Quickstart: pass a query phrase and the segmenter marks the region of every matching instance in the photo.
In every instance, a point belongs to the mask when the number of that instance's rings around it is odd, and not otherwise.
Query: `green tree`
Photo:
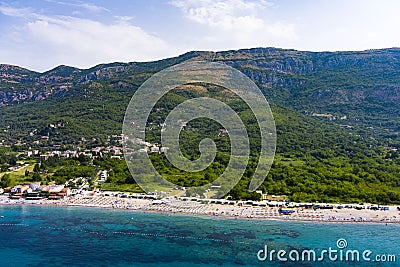
[[[5,188],[10,186],[11,184],[11,179],[9,174],[6,174],[1,178],[0,183],[0,187]]]
[[[34,182],[38,182],[42,180],[42,176],[41,178],[40,174],[36,173],[35,172],[32,176],[31,180]]]
[[[40,165],[39,164],[35,164],[34,167],[33,171],[36,173],[39,173],[40,171]]]
[[[15,156],[11,156],[13,157],[10,157],[9,162],[10,165],[12,166],[16,165],[16,162],[17,160]]]

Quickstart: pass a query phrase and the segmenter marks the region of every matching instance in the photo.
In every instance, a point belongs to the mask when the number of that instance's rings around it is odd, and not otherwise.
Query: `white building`
[[[161,149],[157,146],[152,146],[151,148],[151,152],[156,153],[157,151],[157,154],[160,150]]]
[[[164,153],[170,148],[166,147],[161,147],[160,150],[161,153]]]
[[[109,176],[107,171],[106,170],[102,170],[104,171],[101,171],[98,181],[98,184],[100,184],[107,180],[108,176]]]

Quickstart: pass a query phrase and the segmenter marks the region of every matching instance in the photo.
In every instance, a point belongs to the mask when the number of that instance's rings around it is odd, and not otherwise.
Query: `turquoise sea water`
[[[0,233],[0,266],[377,266],[400,266],[400,225],[370,224],[338,224],[247,220],[223,218],[145,213],[132,211],[83,208],[16,206],[0,206]],[[397,262],[377,262],[329,260],[326,255],[324,262],[293,261],[281,262],[274,256],[273,261],[260,261],[256,254],[267,245],[268,250],[287,250],[286,258],[290,251],[314,250],[318,253],[330,247],[339,251],[336,241],[341,238],[345,239],[348,247],[341,249],[344,253],[348,250],[371,250],[372,254],[368,257],[373,260],[377,254],[390,254],[396,257]]]

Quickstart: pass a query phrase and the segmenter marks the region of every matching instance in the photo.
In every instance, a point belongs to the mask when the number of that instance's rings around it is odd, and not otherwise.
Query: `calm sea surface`
[[[135,212],[131,211],[84,208],[16,206],[0,206],[0,266],[380,266],[400,266],[400,225],[370,224],[337,224],[248,220]],[[305,260],[301,262],[301,252],[315,250],[318,260],[323,250],[336,250],[337,261],[329,260],[328,255],[324,254],[324,261],[309,262],[305,253]],[[265,250],[267,245],[268,254],[273,250],[285,250],[286,262],[279,261],[275,252],[272,262],[267,257],[264,262],[258,259],[257,254],[260,250]],[[345,256],[348,250],[357,250],[360,254],[360,261],[352,261],[349,253],[349,261],[345,261]],[[362,252],[370,249],[369,262],[362,260]],[[393,261],[393,254],[397,261],[384,263],[375,261],[377,254],[380,258]],[[289,258],[289,254],[296,260],[296,252],[300,253],[300,261],[293,261]],[[262,260],[265,254],[261,251],[259,255]],[[340,252],[344,257],[340,262]],[[337,244],[338,239],[343,239],[341,243]]]

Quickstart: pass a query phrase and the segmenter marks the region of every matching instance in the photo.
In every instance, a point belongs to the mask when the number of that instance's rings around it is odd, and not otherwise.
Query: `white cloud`
[[[184,17],[190,21],[207,26],[209,29],[207,34],[200,39],[210,44],[225,46],[231,47],[252,46],[269,46],[278,41],[289,41],[297,38],[294,25],[281,21],[269,21],[262,16],[262,12],[273,6],[270,2],[262,1],[226,0],[227,1],[217,0],[177,0],[170,3],[174,6],[179,8],[183,13]]]
[[[3,14],[7,16],[18,17],[22,18],[28,16],[33,13],[32,9],[28,8],[21,8],[17,9],[5,4],[6,3],[0,3],[0,12]]]
[[[132,24],[124,18],[116,19],[113,23],[107,24],[92,20],[66,16],[48,16],[9,7],[4,8],[0,7],[0,12],[8,16],[20,17],[23,12],[26,21],[24,26],[16,28],[0,37],[0,59],[3,63],[8,62],[13,63],[13,57],[17,55],[24,60],[24,66],[42,71],[61,64],[83,67],[89,67],[101,63],[117,61],[141,61],[154,60],[169,56],[174,49],[161,39],[156,36],[147,33],[139,27]]]
[[[130,21],[134,19],[134,17],[132,16],[115,16],[116,19],[123,21]]]
[[[111,58],[115,56],[122,57],[122,61],[133,57],[129,55],[135,54],[140,58],[140,52],[150,52],[155,49],[165,46],[164,42],[156,37],[146,33],[140,28],[122,21],[118,21],[112,24],[106,25],[96,21],[71,17],[61,17],[55,18],[39,19],[28,23],[27,28],[29,34],[37,40],[41,39],[45,42],[71,49],[76,52],[106,55]]]
[[[258,9],[264,9],[270,5],[265,2],[245,2],[241,0],[214,1],[210,0],[201,0],[197,1],[191,0],[177,0],[170,3],[183,11],[185,17],[191,20],[214,27],[218,27],[227,30],[235,28],[237,25],[237,21],[246,18],[257,19],[254,16]]]
[[[75,6],[87,9],[88,10],[94,12],[100,12],[105,11],[109,12],[109,10],[103,7],[98,6],[94,4],[88,3],[78,3],[80,4],[76,4]]]
[[[96,5],[92,3],[78,2],[68,2],[49,0],[45,0],[48,2],[54,3],[67,6],[82,8],[88,10],[92,12],[101,12],[105,11],[108,12],[111,11],[103,7]]]
[[[378,49],[392,47],[399,47],[400,41],[400,16],[398,16],[398,10],[400,10],[400,1],[394,0],[379,1],[377,0],[355,0],[351,1],[341,0],[335,1],[321,1],[311,4],[299,12],[301,15],[301,23],[298,24],[300,38],[295,44],[295,49],[318,51],[347,51],[373,49]]]

